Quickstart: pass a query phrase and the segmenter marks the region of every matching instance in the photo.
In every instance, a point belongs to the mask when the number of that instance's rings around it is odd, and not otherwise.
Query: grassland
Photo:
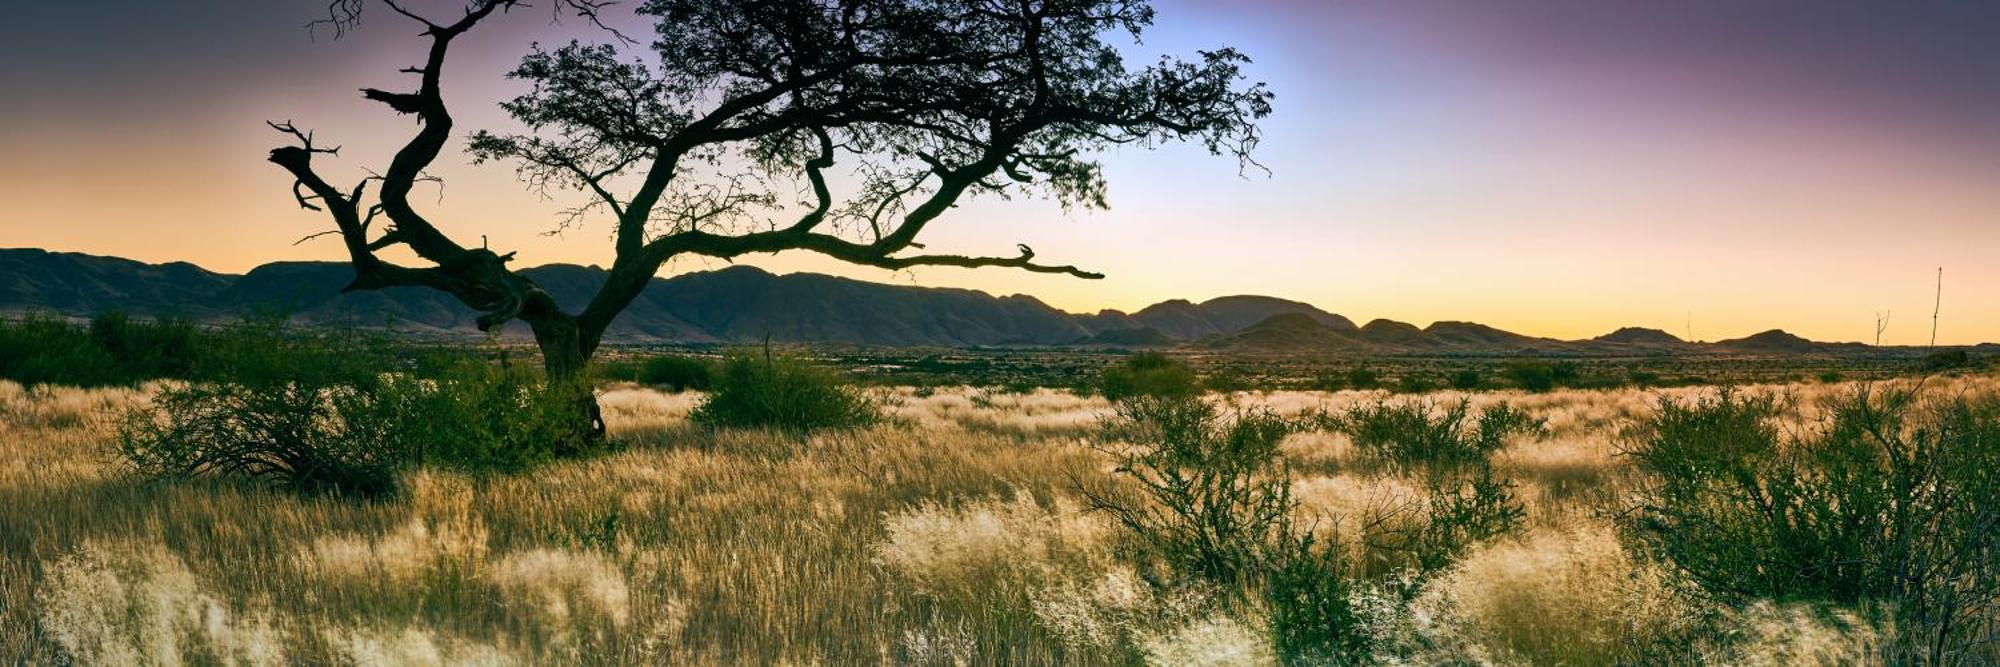
[[[409,473],[402,494],[373,502],[301,496],[222,482],[146,482],[127,471],[111,446],[120,412],[149,400],[158,387],[82,389],[0,383],[0,655],[9,663],[180,664],[1264,664],[1273,659],[1257,608],[1158,592],[1131,563],[1132,538],[1084,500],[1078,486],[1118,489],[1095,428],[1108,403],[1047,388],[1023,392],[961,387],[873,389],[892,420],[866,429],[809,436],[696,428],[686,421],[702,397],[616,384],[601,396],[619,453],[484,478],[424,469]],[[1767,602],[1723,607],[1689,594],[1670,572],[1627,549],[1608,516],[1637,479],[1619,452],[1624,433],[1654,410],[1659,398],[1710,391],[1687,387],[1539,393],[1238,392],[1211,399],[1292,414],[1380,400],[1507,402],[1548,421],[1545,436],[1514,438],[1496,459],[1527,508],[1524,528],[1475,550],[1425,586],[1410,610],[1373,617],[1392,663],[1595,664],[1663,663],[1848,664],[1867,661],[1883,629],[1864,611]],[[1340,521],[1413,492],[1397,472],[1359,464],[1344,436],[1305,432],[1284,442],[1301,510],[1341,540]],[[1845,390],[1842,383],[1749,386],[1799,397],[1790,423],[1814,420],[1816,400]],[[1932,389],[1955,395],[2000,393],[2000,377],[1932,378]]]

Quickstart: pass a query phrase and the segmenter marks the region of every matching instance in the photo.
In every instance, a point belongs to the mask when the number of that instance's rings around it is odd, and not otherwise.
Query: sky
[[[1533,335],[1577,339],[1637,325],[1710,341],[1779,327],[1818,340],[1874,340],[1877,314],[1890,313],[1884,344],[1928,343],[1938,267],[1944,268],[1938,343],[2000,342],[2000,2],[1954,1],[1736,0],[1367,0],[1316,2],[1159,0],[1157,21],[1129,51],[1134,61],[1228,44],[1254,58],[1248,73],[1278,94],[1257,155],[1267,174],[1186,146],[1105,153],[1110,210],[1067,212],[1047,201],[972,202],[927,229],[930,251],[1010,255],[1015,243],[1032,244],[1040,259],[1106,272],[1101,282],[992,269],[876,270],[798,252],[738,259],[776,272],[813,271],[884,282],[1030,294],[1066,311],[1135,310],[1160,300],[1256,293],[1298,299],[1357,320],[1470,320]],[[336,239],[293,242],[330,224],[291,202],[289,177],[262,158],[282,142],[262,121],[291,119],[344,150],[327,168],[346,182],[382,165],[413,127],[354,91],[403,84],[425,45],[412,27],[376,6],[358,31],[339,40],[302,29],[325,9],[324,0],[28,2],[0,25],[0,248],[41,247],[241,272],[268,261],[343,258]],[[521,263],[610,264],[609,228],[602,221],[550,237],[558,211],[581,201],[526,191],[507,165],[475,165],[455,151],[434,166],[446,185],[421,197],[447,234],[519,253]],[[531,45],[594,35],[538,10],[497,19],[455,45],[445,91],[463,130],[513,128],[496,104],[520,89],[502,76]],[[691,257],[670,263],[663,275],[727,266]],[[455,2],[417,2],[442,13]]]

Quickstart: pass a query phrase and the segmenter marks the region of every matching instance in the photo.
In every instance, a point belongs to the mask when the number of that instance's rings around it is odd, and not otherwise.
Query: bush
[[[385,376],[371,386],[370,402],[358,405],[345,417],[363,416],[383,425],[382,437],[392,442],[409,462],[470,472],[517,472],[545,462],[587,454],[604,445],[577,428],[580,411],[589,410],[585,402],[593,399],[591,387],[584,381],[548,383],[532,372],[467,361],[428,378],[404,374]]]
[[[1477,370],[1471,369],[1465,369],[1452,374],[1450,384],[1453,389],[1464,391],[1473,391],[1478,389],[1483,385],[1481,376]]]
[[[1439,411],[1428,402],[1378,403],[1354,406],[1341,414],[1321,417],[1329,429],[1349,434],[1357,450],[1367,457],[1401,466],[1462,466],[1482,463],[1504,446],[1506,438],[1513,435],[1540,435],[1544,429],[1543,422],[1505,404],[1485,408],[1474,415],[1468,400],[1460,400]]]
[[[1427,574],[1443,569],[1472,543],[1501,533],[1519,522],[1520,513],[1485,466],[1463,486],[1454,475],[1432,477],[1433,494],[1421,502],[1385,509],[1385,514],[1361,518],[1364,525],[1393,527],[1368,536],[1383,549],[1409,554],[1401,563],[1408,566],[1383,583],[1365,584],[1335,543],[1322,543],[1313,530],[1295,525],[1300,508],[1291,494],[1292,477],[1278,447],[1286,436],[1308,426],[1311,420],[1289,420],[1261,410],[1224,417],[1213,405],[1194,397],[1144,397],[1122,402],[1106,428],[1106,441],[1131,443],[1133,447],[1107,447],[1119,471],[1138,485],[1144,501],[1121,501],[1085,490],[1096,508],[1111,513],[1179,577],[1200,582],[1224,593],[1254,596],[1266,610],[1275,647],[1288,665],[1346,664],[1369,661],[1379,639],[1371,629],[1385,610],[1357,608],[1356,595],[1363,588],[1392,593],[1392,604],[1407,608]]]
[[[706,402],[692,414],[693,421],[712,427],[767,428],[795,431],[852,428],[868,425],[881,419],[875,406],[862,394],[829,372],[804,360],[772,355],[767,351],[759,356],[736,354],[726,359],[714,380],[714,390]]]
[[[185,378],[191,376],[205,355],[200,335],[192,325],[180,320],[138,321],[116,312],[97,316],[87,327],[52,318],[32,317],[13,323],[0,323],[0,377],[28,384],[60,384],[78,386],[123,385],[158,378]]]
[[[1197,395],[1201,391],[1195,372],[1185,364],[1162,353],[1149,351],[1135,354],[1125,358],[1122,363],[1107,367],[1100,373],[1099,390],[1109,400],[1118,401],[1145,396],[1180,397]]]
[[[1376,388],[1380,383],[1380,375],[1375,371],[1366,367],[1356,367],[1349,370],[1346,376],[1346,385],[1350,388],[1360,390]]]
[[[1421,376],[1413,374],[1407,374],[1400,377],[1396,388],[1397,393],[1403,393],[1412,394],[1429,392],[1435,388],[1430,382]]]
[[[398,473],[409,461],[393,437],[394,425],[376,419],[374,388],[328,382],[307,374],[294,382],[269,384],[195,383],[162,390],[149,408],[131,413],[121,429],[117,443],[122,456],[143,474],[158,478],[224,477],[259,481],[305,493],[330,492],[360,495],[380,495],[394,490]]]
[[[1547,392],[1555,388],[1557,383],[1553,366],[1545,363],[1524,361],[1514,361],[1507,364],[1505,368],[1505,374],[1514,385],[1523,390],[1535,393]]]
[[[714,383],[715,366],[706,360],[678,355],[662,355],[647,358],[638,370],[637,381],[644,384],[665,388],[674,392],[691,390],[704,391],[711,389]]]
[[[163,389],[150,406],[129,414],[117,437],[120,454],[144,475],[159,478],[212,477],[249,480],[306,493],[332,493],[371,496],[393,492],[402,470],[422,464],[473,472],[513,472],[550,459],[584,453],[602,445],[576,428],[581,402],[590,398],[587,385],[547,387],[531,374],[468,360],[433,377],[371,372],[367,363],[328,356],[300,356],[287,362],[262,365],[239,382],[196,382]]]
[[[1664,401],[1629,453],[1650,479],[1623,523],[1628,536],[1712,594],[1731,601],[1764,598],[1856,605],[1884,603],[1893,609],[1897,636],[1890,661],[1947,664],[1979,662],[2000,635],[1993,612],[2000,601],[2000,408],[1959,398],[1922,404],[1914,391],[1874,391],[1864,386],[1830,407],[1830,416],[1812,428],[1786,434],[1773,422],[1785,405],[1772,397],[1742,396],[1729,390],[1690,402]]]
[[[1962,368],[1972,365],[1972,357],[1965,349],[1954,349],[1928,353],[1920,360],[1920,369],[1925,372],[1937,372]]]
[[[1289,422],[1267,411],[1253,411],[1225,419],[1215,407],[1195,397],[1146,396],[1120,402],[1106,429],[1107,439],[1139,444],[1139,450],[1120,453],[1116,471],[1132,478],[1153,502],[1140,507],[1098,502],[1177,569],[1210,582],[1232,587],[1260,569],[1269,550],[1290,533],[1293,504],[1288,476],[1278,457],[1279,443],[1296,428]]]

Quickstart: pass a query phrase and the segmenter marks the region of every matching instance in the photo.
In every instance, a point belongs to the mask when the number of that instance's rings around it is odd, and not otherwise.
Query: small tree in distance
[[[922,266],[1003,267],[1092,278],[1102,276],[1073,266],[1040,263],[1025,244],[1014,257],[918,253],[920,232],[959,202],[976,196],[1039,196],[1070,207],[1105,208],[1105,178],[1090,154],[1116,146],[1188,141],[1247,162],[1272,98],[1262,84],[1246,84],[1241,53],[1225,48],[1130,69],[1109,34],[1137,35],[1154,17],[1147,3],[1115,0],[1024,0],[961,2],[926,0],[646,0],[636,10],[656,24],[650,48],[607,28],[605,44],[572,43],[528,53],[511,75],[529,84],[530,92],[501,104],[525,129],[472,134],[468,147],[476,161],[512,161],[531,188],[579,191],[586,201],[554,224],[562,228],[601,214],[613,223],[613,256],[604,285],[580,312],[565,311],[543,288],[507,267],[514,255],[449,239],[408,197],[457,130],[441,93],[446,58],[453,41],[488,19],[527,5],[519,0],[472,0],[456,20],[442,24],[393,0],[380,4],[421,25],[430,46],[414,91],[364,90],[364,97],[419,119],[420,127],[381,173],[341,189],[321,173],[317,158],[335,154],[289,122],[272,124],[296,140],[269,157],[293,176],[298,204],[330,215],[356,273],[347,291],[414,285],[441,290],[482,313],[476,324],[486,331],[518,318],[531,327],[551,379],[573,378],[583,370],[609,325],[670,259],[684,255],[726,258],[802,249],[857,264],[894,269]],[[367,0],[332,0],[329,20],[338,34],[354,27]],[[556,0],[555,11],[578,14],[597,25],[611,2]],[[378,254],[397,245],[415,253],[427,266],[401,266]]]

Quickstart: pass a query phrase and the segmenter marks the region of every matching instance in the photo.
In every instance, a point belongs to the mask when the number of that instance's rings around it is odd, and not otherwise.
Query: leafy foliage
[[[702,392],[709,389],[714,385],[715,365],[706,360],[680,355],[661,355],[647,358],[638,370],[636,380],[641,383],[667,389],[674,392],[693,390]]]
[[[1200,393],[1200,385],[1194,371],[1185,364],[1162,353],[1149,351],[1130,355],[1121,363],[1105,368],[1100,375],[1099,389],[1106,398],[1115,401],[1147,396],[1170,397],[1188,397]]]
[[[95,386],[129,384],[160,377],[187,377],[203,359],[196,329],[186,321],[170,319],[138,321],[116,312],[98,315],[86,328],[53,318],[33,317],[15,322],[0,322],[0,377],[28,384],[55,383],[78,386]]]
[[[1288,664],[1340,664],[1368,660],[1378,640],[1368,629],[1367,612],[1355,605],[1358,592],[1385,586],[1406,605],[1426,574],[1444,569],[1472,543],[1506,532],[1519,522],[1521,511],[1485,464],[1468,475],[1439,474],[1429,477],[1430,496],[1362,519],[1376,547],[1406,556],[1393,583],[1364,583],[1369,574],[1349,561],[1338,545],[1295,523],[1300,507],[1291,494],[1292,475],[1278,448],[1284,438],[1317,422],[1312,419],[1287,419],[1263,410],[1226,416],[1206,401],[1191,396],[1144,396],[1118,402],[1116,415],[1106,422],[1106,439],[1130,446],[1105,448],[1118,462],[1115,470],[1138,485],[1144,501],[1130,502],[1090,493],[1094,506],[1113,515],[1179,576],[1254,597],[1266,607],[1276,648]],[[1496,429],[1515,416],[1495,418]]]
[[[1456,467],[1482,464],[1505,445],[1506,438],[1516,435],[1534,436],[1544,432],[1544,422],[1506,404],[1491,406],[1474,413],[1468,400],[1462,399],[1439,410],[1427,402],[1380,402],[1355,406],[1341,414],[1320,417],[1329,428],[1349,434],[1358,450],[1367,456],[1399,466],[1445,466]]]
[[[1629,453],[1650,479],[1624,523],[1630,536],[1710,592],[1728,599],[1768,598],[1854,604],[1880,601],[1893,606],[1900,636],[1894,659],[1948,665],[1963,661],[1969,647],[2000,637],[1994,614],[2000,595],[2000,407],[1959,398],[1925,403],[1914,389],[1875,391],[1865,386],[1830,407],[1830,415],[1815,427],[1787,435],[1774,422],[1785,406],[1778,398],[1725,391],[1689,402],[1665,400]]]
[[[184,383],[163,388],[151,405],[129,414],[118,435],[120,454],[144,475],[165,478],[211,477],[254,481],[307,493],[377,495],[394,492],[401,470],[420,464],[477,472],[517,471],[554,458],[579,455],[604,446],[575,429],[576,414],[591,397],[587,385],[547,384],[534,375],[472,359],[426,373],[383,373],[365,356],[342,355],[335,348],[306,351],[276,347],[233,381]]]
[[[709,399],[691,415],[694,421],[711,427],[768,428],[795,431],[853,428],[875,423],[881,418],[873,402],[830,372],[802,359],[775,355],[767,351],[760,355],[734,354],[725,361],[715,379],[715,387]]]

